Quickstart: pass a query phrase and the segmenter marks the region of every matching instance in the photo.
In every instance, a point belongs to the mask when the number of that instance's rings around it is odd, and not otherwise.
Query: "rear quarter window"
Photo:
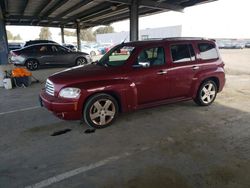
[[[203,60],[209,60],[218,59],[219,57],[217,50],[214,44],[208,43],[199,43],[198,46],[198,48],[200,52],[200,58]]]
[[[173,63],[177,63],[188,62],[195,61],[195,53],[193,48],[191,44],[174,44],[176,45],[171,45],[170,50],[171,48],[171,54]]]
[[[38,51],[34,48],[36,47],[30,47],[22,49],[23,52],[28,53],[33,53]]]

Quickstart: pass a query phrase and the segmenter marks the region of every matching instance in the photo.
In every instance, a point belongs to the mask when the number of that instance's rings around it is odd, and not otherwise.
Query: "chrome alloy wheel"
[[[111,100],[107,99],[100,99],[93,103],[93,104],[90,109],[90,118],[93,123],[97,125],[104,126],[111,122],[113,119],[116,113],[116,109],[115,105]]]
[[[208,83],[204,85],[204,86],[201,90],[201,99],[203,103],[207,104],[214,100],[214,99],[216,95],[216,88],[213,83],[209,82]]]

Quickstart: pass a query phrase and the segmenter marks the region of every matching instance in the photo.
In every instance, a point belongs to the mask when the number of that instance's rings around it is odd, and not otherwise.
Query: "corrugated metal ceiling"
[[[63,0],[1,0],[0,3],[5,20],[7,25],[28,25],[41,26],[56,27],[63,26],[69,28],[76,28],[76,22],[80,22],[81,28],[86,28],[101,25],[105,25],[117,21],[129,18],[129,7],[132,0]],[[138,0],[139,6],[139,14],[144,15],[153,14],[164,11],[180,11],[189,6],[193,6],[202,3],[206,3],[215,0],[160,0],[156,1],[152,0]]]

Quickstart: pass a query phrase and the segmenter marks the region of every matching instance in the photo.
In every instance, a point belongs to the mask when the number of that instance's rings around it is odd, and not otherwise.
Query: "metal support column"
[[[78,21],[76,25],[77,25],[76,32],[77,30],[77,45],[78,51],[81,51],[81,45],[80,32],[80,24]]]
[[[0,7],[0,87],[2,87],[4,86],[3,81],[5,73],[6,70],[10,70],[10,67],[8,63],[8,44],[7,39],[6,28],[4,18],[2,13],[1,6]]]
[[[8,44],[7,39],[6,28],[4,20],[2,13],[1,6],[0,8],[0,65],[3,65],[8,63]]]
[[[132,0],[130,7],[130,41],[134,41],[138,40],[139,27],[138,22],[139,24],[139,14],[138,10],[139,6],[138,4],[138,0]]]
[[[61,26],[61,40],[63,45],[65,43],[64,34],[64,28],[65,27]]]

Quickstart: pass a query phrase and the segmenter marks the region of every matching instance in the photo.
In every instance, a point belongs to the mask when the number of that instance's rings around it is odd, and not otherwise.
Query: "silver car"
[[[75,52],[58,44],[52,43],[46,43],[42,44],[39,44],[28,46],[18,50],[14,50],[10,52],[10,62],[16,65],[23,65],[27,67],[27,69],[31,70],[35,70],[44,65],[63,66],[75,66],[87,64],[92,62],[92,61],[91,57],[87,54],[82,52]]]

